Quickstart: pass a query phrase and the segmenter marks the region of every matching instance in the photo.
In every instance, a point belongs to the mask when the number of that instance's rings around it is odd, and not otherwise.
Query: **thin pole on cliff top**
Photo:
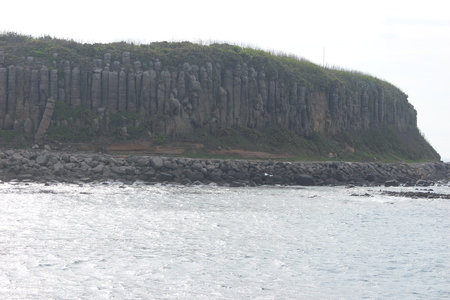
[[[323,49],[323,66],[325,69],[325,46]]]

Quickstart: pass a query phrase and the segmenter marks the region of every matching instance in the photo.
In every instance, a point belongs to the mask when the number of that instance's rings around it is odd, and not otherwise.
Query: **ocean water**
[[[6,184],[0,184],[0,299],[7,299],[446,299],[450,298],[450,201],[393,197],[380,194],[384,188],[307,187],[268,187],[246,188],[125,185],[118,183],[77,186],[65,184],[46,186],[39,184]],[[449,187],[433,187],[435,192],[450,193]],[[387,190],[415,190],[411,188],[391,188]]]

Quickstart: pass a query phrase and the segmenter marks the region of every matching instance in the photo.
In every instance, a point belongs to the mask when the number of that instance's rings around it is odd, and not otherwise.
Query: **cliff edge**
[[[415,108],[409,103],[406,94],[388,82],[361,73],[323,68],[303,59],[225,44],[200,45],[187,42],[171,43],[165,42],[137,45],[123,42],[107,44],[86,44],[46,37],[36,38],[10,33],[0,34],[0,134],[3,138],[21,134],[24,140],[72,142],[103,140],[106,144],[119,141],[147,141],[154,144],[185,142],[201,143],[206,148],[214,149],[238,147],[269,152],[285,151],[289,156],[306,157],[339,155],[343,159],[370,160],[373,156],[393,160],[440,160],[439,155],[422,136],[417,128]]]

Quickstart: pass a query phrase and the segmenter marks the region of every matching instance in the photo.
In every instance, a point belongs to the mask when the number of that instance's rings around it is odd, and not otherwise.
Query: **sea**
[[[94,184],[43,184],[42,183],[0,183],[0,299],[450,299],[450,200],[396,197],[383,194],[384,190],[415,191],[415,187],[299,187],[269,186],[234,188],[213,185],[195,186],[128,184],[117,182],[106,182]],[[449,186],[426,187],[436,193],[450,193]]]

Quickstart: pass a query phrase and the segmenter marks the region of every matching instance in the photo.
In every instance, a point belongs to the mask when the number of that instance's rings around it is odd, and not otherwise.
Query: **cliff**
[[[151,138],[190,136],[200,130],[209,134],[225,128],[241,128],[262,132],[269,128],[278,128],[305,139],[311,139],[318,135],[337,141],[346,149],[361,148],[364,142],[359,138],[370,132],[384,138],[383,143],[396,143],[397,136],[410,136],[417,151],[413,153],[394,153],[399,157],[409,159],[439,159],[439,156],[417,131],[416,111],[408,101],[406,94],[391,84],[373,77],[354,72],[325,69],[305,60],[284,56],[278,56],[262,51],[223,44],[205,46],[189,43],[154,43],[147,45],[136,45],[125,43],[99,44],[84,44],[46,37],[36,38],[7,33],[0,36],[0,128],[5,131],[22,132],[41,140],[51,133],[56,137],[67,138],[68,132],[78,136],[94,137],[102,135],[137,136]],[[391,141],[386,141],[386,130],[395,133]],[[396,151],[394,145],[388,151]]]

